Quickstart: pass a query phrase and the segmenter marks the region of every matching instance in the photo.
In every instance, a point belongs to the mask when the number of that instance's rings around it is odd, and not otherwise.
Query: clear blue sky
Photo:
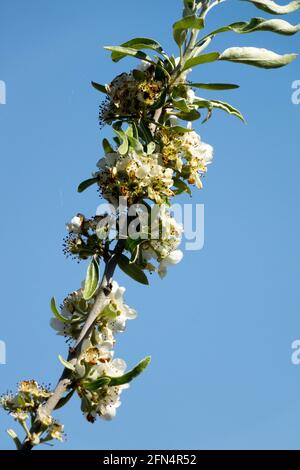
[[[117,280],[128,288],[126,300],[139,311],[139,319],[129,323],[127,332],[119,336],[117,354],[132,366],[148,353],[152,355],[152,367],[123,394],[123,403],[114,422],[89,425],[81,415],[77,398],[57,416],[65,423],[68,440],[60,449],[261,449],[300,449],[300,366],[291,365],[291,341],[300,338],[300,306],[299,139],[300,106],[291,103],[291,83],[300,78],[300,59],[284,69],[268,71],[232,64],[219,63],[196,69],[192,75],[196,81],[227,81],[240,83],[241,89],[213,94],[241,108],[247,119],[247,125],[218,111],[206,125],[197,127],[203,138],[215,147],[215,159],[209,170],[203,191],[194,193],[194,202],[205,203],[205,245],[203,251],[186,253],[183,262],[171,270],[164,281],[152,277],[151,287],[136,285],[118,272]],[[77,211],[93,215],[99,200],[94,188],[81,195],[76,193],[77,184],[89,176],[101,154],[101,141],[107,131],[98,131],[97,116],[100,95],[90,87],[90,80],[108,82],[121,71],[129,69],[133,62],[129,60],[114,65],[101,46],[120,43],[135,36],[155,37],[169,51],[176,51],[171,38],[171,26],[181,13],[181,0],[115,0],[108,2],[97,0],[1,0],[0,77],[7,84],[7,105],[0,105],[1,201],[1,317],[0,338],[7,343],[7,365],[0,365],[1,391],[14,388],[18,380],[34,378],[54,384],[61,368],[56,355],[66,355],[66,345],[48,326],[50,317],[49,300],[54,294],[61,301],[68,292],[78,288],[87,266],[64,259],[61,248],[66,223]],[[299,35],[289,38],[263,33],[244,36],[220,35],[210,50],[220,50],[236,45],[251,45],[270,48],[280,53],[300,51]],[[246,3],[228,0],[209,16],[211,28],[265,14]],[[1,412],[0,448],[12,448],[4,429],[15,424]],[[291,22],[300,23],[298,12],[288,17]]]

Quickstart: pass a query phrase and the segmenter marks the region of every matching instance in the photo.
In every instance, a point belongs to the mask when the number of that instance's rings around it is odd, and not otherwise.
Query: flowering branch
[[[126,372],[126,362],[114,358],[115,335],[125,330],[127,321],[136,318],[136,312],[123,301],[125,289],[119,286],[113,278],[117,266],[138,283],[149,284],[146,272],[157,272],[162,279],[166,275],[168,267],[181,261],[183,254],[179,249],[183,228],[172,215],[169,202],[180,193],[191,193],[191,186],[202,188],[202,180],[213,157],[213,147],[203,142],[192,126],[192,122],[197,121],[205,110],[205,123],[217,108],[244,121],[240,111],[226,102],[197,96],[195,90],[224,90],[238,88],[236,84],[189,82],[186,77],[194,68],[215,61],[226,61],[266,68],[276,68],[286,65],[296,58],[296,54],[279,55],[272,51],[253,47],[231,47],[222,53],[216,52],[203,53],[217,35],[226,32],[245,34],[258,31],[267,31],[284,35],[294,35],[300,28],[280,19],[253,18],[248,22],[232,23],[199,37],[204,28],[208,12],[224,0],[184,0],[183,16],[173,26],[173,36],[179,50],[179,57],[168,55],[157,41],[147,38],[135,38],[118,46],[108,46],[113,61],[117,62],[129,56],[140,60],[140,65],[131,71],[117,76],[108,86],[93,82],[94,88],[105,95],[99,114],[100,124],[113,126],[114,142],[103,139],[104,155],[97,164],[97,172],[79,185],[78,191],[82,192],[96,183],[101,197],[111,205],[106,213],[88,218],[78,213],[67,226],[68,234],[64,242],[64,253],[79,260],[90,260],[83,286],[66,297],[59,309],[53,297],[51,304],[53,315],[51,326],[71,342],[67,359],[58,356],[64,368],[56,387],[53,391],[40,385],[34,380],[20,382],[17,393],[3,395],[0,404],[21,426],[25,433],[23,443],[12,428],[8,432],[18,450],[30,450],[40,444],[47,444],[54,439],[63,440],[63,426],[53,416],[55,410],[66,405],[75,392],[81,398],[81,411],[89,422],[95,422],[96,418],[112,419],[121,403],[120,396],[123,390],[129,387],[129,383],[142,373],[151,360],[148,356],[132,369]],[[269,0],[247,0],[259,9],[276,15],[290,13],[300,7],[299,1],[281,6]],[[100,281],[100,269],[103,263],[104,271]]]

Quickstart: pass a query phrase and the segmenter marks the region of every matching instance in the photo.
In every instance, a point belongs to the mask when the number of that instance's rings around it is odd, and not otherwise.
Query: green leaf
[[[99,281],[99,265],[97,261],[94,257],[88,267],[87,272],[83,294],[83,299],[87,300],[91,299],[95,293],[97,289]]]
[[[74,388],[64,397],[63,397],[60,399],[55,407],[55,410],[59,409],[66,405],[69,401],[73,395],[75,391],[75,388]]]
[[[184,192],[187,192],[190,196],[191,194],[191,190],[190,188],[185,182],[178,178],[174,178],[174,187],[177,188],[176,194],[178,195]]]
[[[67,319],[61,314],[56,305],[56,301],[54,297],[52,297],[51,302],[51,308],[52,312],[57,320],[58,320],[63,323],[70,323],[73,321],[68,319]]]
[[[128,137],[125,133],[125,132],[120,129],[119,129],[114,126],[114,130],[118,137],[121,143],[118,148],[118,152],[122,155],[126,155],[128,151],[129,145]]]
[[[206,63],[215,61],[219,59],[220,55],[220,54],[216,52],[214,52],[210,53],[204,54],[194,58],[189,59],[185,64],[183,70],[181,71],[184,71],[192,68],[195,66]]]
[[[199,29],[197,30],[203,29],[204,25],[204,21],[203,18],[199,18],[195,15],[189,15],[191,16],[186,16],[180,20],[176,22],[173,26],[173,36],[175,41],[178,45],[180,47],[183,43],[186,37],[186,31],[191,28],[192,29]]]
[[[108,94],[107,90],[105,85],[99,84],[95,82],[92,81],[91,83],[92,85],[96,90],[101,92],[105,94]]]
[[[64,359],[60,354],[58,357],[59,360],[65,368],[74,372],[75,371],[75,367],[69,362]]]
[[[182,99],[178,100],[173,100],[172,102],[175,108],[176,108],[185,113],[189,113],[191,110],[189,106],[188,105],[187,101],[185,99]]]
[[[113,59],[113,57],[117,56],[112,54],[112,61],[116,62],[122,58],[129,56],[134,57],[138,59],[146,61],[153,64],[155,63],[152,60],[148,55],[143,52],[139,50],[136,50],[133,48],[118,46],[105,46],[104,49],[105,49],[112,52],[113,53],[118,53],[122,55],[122,57],[115,59]]]
[[[137,366],[127,373],[120,377],[111,377],[110,381],[109,386],[119,386],[124,385],[130,382],[141,374],[147,367],[150,363],[151,362],[151,358],[152,357],[148,356],[137,365]]]
[[[120,255],[119,259],[118,260],[118,264],[120,268],[122,271],[133,279],[142,284],[147,285],[149,284],[147,277],[141,268],[135,264],[130,263],[130,260],[124,255]]]
[[[214,83],[190,83],[186,85],[193,88],[207,89],[210,90],[226,90],[239,88],[239,85],[232,84]]]
[[[96,183],[97,183],[98,179],[96,178],[90,178],[80,183],[80,185],[78,187],[77,191],[80,193],[84,191],[91,186]]]
[[[128,41],[122,44],[118,47],[127,48],[129,48],[135,50],[140,50],[147,49],[155,51],[163,55],[165,53],[164,52],[160,44],[156,41],[152,39],[148,38],[135,38],[133,39]],[[129,54],[127,54],[123,52],[117,51],[113,51],[111,56],[113,61],[117,62],[125,57]]]
[[[194,109],[188,112],[181,112],[176,114],[176,116],[180,119],[187,121],[194,121],[200,118],[201,116],[201,114],[196,110]]]
[[[214,108],[218,108],[228,113],[237,117],[242,121],[245,122],[245,120],[243,116],[240,111],[231,105],[225,102],[217,100],[211,100],[211,102]]]
[[[153,142],[149,142],[147,146],[147,154],[149,155],[153,154],[156,148],[156,143],[152,141]]]
[[[103,149],[105,153],[106,154],[111,153],[115,152],[114,151],[109,141],[105,138],[104,138],[102,143]]]
[[[289,3],[286,5],[280,5],[271,0],[244,0],[242,1],[247,1],[253,4],[259,9],[269,13],[280,15],[291,13],[295,11],[300,8],[300,2],[299,0],[293,1]]]
[[[263,48],[249,47],[234,47],[225,50],[220,56],[218,60],[224,60],[239,63],[241,63],[267,69],[274,68],[278,68],[286,65],[293,61],[297,56],[297,54],[290,54],[280,55],[272,51]]]
[[[245,34],[253,32],[266,31],[288,36],[296,34],[300,29],[300,25],[295,26],[291,24],[284,20],[278,19],[272,19],[268,20],[263,18],[253,18],[248,22],[241,22],[233,23],[227,26],[218,29],[209,34],[208,36],[212,36],[224,32],[228,32],[232,31],[241,34]]]
[[[205,122],[210,118],[212,109],[214,108],[218,108],[228,113],[237,117],[244,122],[245,122],[244,118],[238,109],[234,108],[233,106],[225,102],[217,100],[211,100],[197,99],[193,102],[196,104],[201,108],[207,108],[209,111],[208,117],[203,121]]]
[[[169,132],[179,133],[186,133],[191,132],[194,130],[185,127],[179,126],[173,126],[171,127],[166,127],[166,130],[167,128]]]
[[[146,76],[144,72],[137,69],[134,69],[132,72],[133,76],[136,81],[141,82],[145,80],[146,78]]]
[[[17,450],[21,450],[22,448],[22,444],[18,437],[16,433],[13,429],[7,429],[7,433],[11,438],[13,440]]]
[[[139,140],[134,137],[130,136],[128,136],[128,139],[132,148],[138,153],[143,153],[144,149],[142,144],[141,144]]]
[[[92,382],[83,382],[83,384],[82,384],[85,389],[89,391],[96,391],[100,388],[105,387],[103,386],[108,386],[111,380],[111,378],[106,376],[102,377],[100,377],[100,378]]]

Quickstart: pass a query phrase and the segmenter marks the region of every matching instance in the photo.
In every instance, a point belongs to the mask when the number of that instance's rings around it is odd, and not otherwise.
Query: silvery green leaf
[[[134,137],[129,135],[128,137],[128,141],[129,141],[132,148],[138,153],[143,153],[144,149],[142,144],[141,144],[139,140]]]
[[[188,112],[184,112],[182,111],[176,114],[177,117],[182,120],[189,121],[194,121],[200,118],[201,116],[199,112],[195,109],[193,109]]]
[[[180,46],[182,45],[185,39],[186,35],[186,31],[191,28],[192,29],[199,29],[197,30],[203,29],[204,25],[204,21],[203,18],[199,18],[195,15],[189,15],[191,16],[186,16],[175,23],[174,22],[173,29],[173,36],[176,43]]]
[[[212,90],[226,90],[239,88],[239,85],[234,84],[216,83],[191,83],[187,84],[189,87],[196,88]]]
[[[155,142],[149,142],[147,146],[147,154],[149,155],[153,154],[156,148],[156,146]]]
[[[114,150],[113,149],[109,141],[105,138],[104,138],[102,143],[103,149],[105,153],[105,154],[112,153],[113,153]]]
[[[99,281],[99,265],[97,261],[94,256],[88,267],[86,277],[84,289],[83,293],[83,297],[86,301],[87,300],[91,299],[95,293],[97,289]]]
[[[189,59],[185,64],[182,71],[185,71],[194,67],[195,66],[206,63],[215,61],[219,59],[220,54],[216,52],[211,52],[213,53],[204,54],[194,58]]]
[[[51,300],[51,308],[52,312],[57,320],[58,320],[63,323],[71,323],[72,320],[67,319],[63,316],[59,310],[56,305],[56,301],[54,297]]]
[[[106,376],[102,377],[101,377],[92,382],[85,382],[82,384],[85,389],[89,391],[96,391],[100,388],[107,386],[110,384],[111,378]]]
[[[135,38],[133,39],[128,41],[120,45],[121,48],[128,48],[136,50],[140,50],[147,49],[155,51],[161,54],[165,54],[160,44],[156,41],[152,39],[148,38]],[[113,51],[112,54],[112,61],[117,62],[129,54],[119,51]]]
[[[250,22],[241,22],[233,23],[227,26],[218,29],[209,34],[208,36],[212,36],[224,32],[235,32],[239,34],[245,34],[253,32],[266,31],[288,36],[296,34],[300,29],[300,25],[295,26],[284,20],[278,19],[251,18]]]
[[[66,396],[65,396],[60,399],[55,407],[55,410],[59,409],[66,405],[72,397],[75,391],[75,388],[68,392]]]
[[[244,122],[246,121],[240,111],[231,105],[225,102],[217,100],[211,100],[211,101],[213,108],[218,108],[228,113],[237,117]]]
[[[280,5],[271,0],[244,0],[242,1],[247,1],[254,4],[257,8],[266,12],[269,13],[275,14],[282,15],[294,12],[295,11],[300,8],[300,0],[296,0],[289,3],[285,5]]]
[[[118,129],[115,127],[114,126],[114,130],[118,137],[120,142],[120,146],[118,148],[118,152],[122,155],[126,155],[128,151],[129,145],[128,137],[125,133],[125,132],[120,129]]]
[[[80,193],[84,191],[92,185],[96,183],[97,183],[98,179],[96,178],[90,178],[86,180],[79,184],[77,191]]]
[[[207,108],[208,110],[208,115],[204,121],[205,123],[211,116],[212,111],[214,108],[218,108],[228,113],[237,117],[244,122],[244,119],[240,111],[231,105],[225,102],[217,100],[196,99],[194,102],[201,108]]]
[[[65,368],[74,372],[75,371],[75,367],[69,362],[64,359],[60,354],[58,357],[59,360]]]
[[[106,46],[103,48],[114,53],[118,53],[122,55],[121,59],[122,58],[128,56],[134,57],[141,60],[146,61],[150,63],[154,63],[151,58],[146,54],[140,50],[136,50],[133,48],[118,46]],[[115,59],[111,59],[115,62],[117,62],[121,58]]]
[[[190,196],[191,194],[191,190],[189,186],[182,180],[178,178],[173,178],[174,182],[174,187],[177,188],[176,195],[178,195],[184,192],[187,192]]]
[[[131,264],[129,259],[124,255],[120,255],[119,259],[118,260],[118,264],[120,268],[122,271],[133,279],[142,284],[147,285],[149,284],[147,277],[144,272],[139,266],[135,264]]]
[[[19,450],[23,447],[22,446],[21,441],[19,439],[16,433],[13,429],[7,429],[7,433],[11,438],[14,442],[18,451]]]
[[[227,49],[220,55],[219,60],[223,60],[250,65],[262,68],[278,68],[286,65],[293,61],[297,56],[297,54],[290,54],[280,55],[272,51],[263,48],[249,47],[235,47]]]
[[[148,356],[140,362],[137,366],[127,373],[120,377],[110,377],[110,381],[109,386],[119,386],[124,385],[130,382],[141,374],[147,367],[150,363],[151,362],[151,358],[152,357]]]
[[[183,112],[188,113],[189,113],[191,109],[190,108],[188,105],[187,101],[184,99],[180,99],[178,100],[173,100],[172,102],[175,108],[178,109]]]

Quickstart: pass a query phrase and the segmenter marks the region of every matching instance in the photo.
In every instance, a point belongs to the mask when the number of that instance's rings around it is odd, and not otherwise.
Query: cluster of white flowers
[[[96,390],[91,391],[83,385],[92,383],[104,377],[117,377],[122,376],[126,368],[125,362],[120,359],[114,359],[115,334],[125,331],[127,320],[136,319],[137,312],[124,303],[125,288],[119,286],[117,282],[113,281],[111,290],[106,298],[103,308],[99,314],[90,339],[86,339],[81,346],[81,352],[77,359],[74,372],[78,383],[77,391],[82,400],[82,408],[89,421],[94,421],[97,415],[105,419],[110,419],[114,417],[117,409],[120,404],[120,395],[123,389],[128,388],[127,384],[116,386],[101,386]],[[71,294],[63,303],[61,314],[69,323],[65,323],[57,318],[51,319],[51,326],[60,334],[66,335],[76,340],[94,303],[94,300],[85,301],[82,296],[83,292],[81,288],[79,290]]]
[[[121,155],[117,152],[109,153],[96,164],[100,170],[96,175],[99,179],[99,184],[103,197],[113,204],[117,203],[120,196],[126,197],[129,203],[134,203],[139,201],[143,198],[148,198],[161,205],[167,198],[173,195],[171,188],[173,185],[173,170],[163,166],[161,155],[155,153],[149,154],[142,152],[137,152],[132,149],[125,156]]]
[[[183,231],[183,226],[176,221],[171,215],[167,208],[164,206],[159,209],[158,217],[154,219],[154,223],[152,223],[149,239],[141,244],[141,253],[147,269],[151,271],[156,270],[162,279],[166,275],[168,266],[178,264],[181,260],[184,254],[178,248],[181,242]],[[159,266],[157,270],[149,261],[153,259],[159,262]]]
[[[202,187],[201,177],[207,172],[207,165],[211,163],[213,158],[213,147],[210,145],[202,141],[200,136],[194,131],[186,132],[182,134],[171,133],[161,128],[158,133],[161,140],[161,151],[162,159],[165,165],[174,168],[180,175],[183,179],[187,180],[189,184],[195,184],[200,190]]]
[[[184,159],[185,158],[186,162],[185,166],[188,171],[188,182],[191,184],[195,184],[200,190],[202,187],[201,175],[205,174],[207,170],[207,165],[211,163],[213,158],[213,147],[206,143],[202,142],[200,136],[194,131],[190,131],[192,132],[185,133],[182,141],[181,148]]]

